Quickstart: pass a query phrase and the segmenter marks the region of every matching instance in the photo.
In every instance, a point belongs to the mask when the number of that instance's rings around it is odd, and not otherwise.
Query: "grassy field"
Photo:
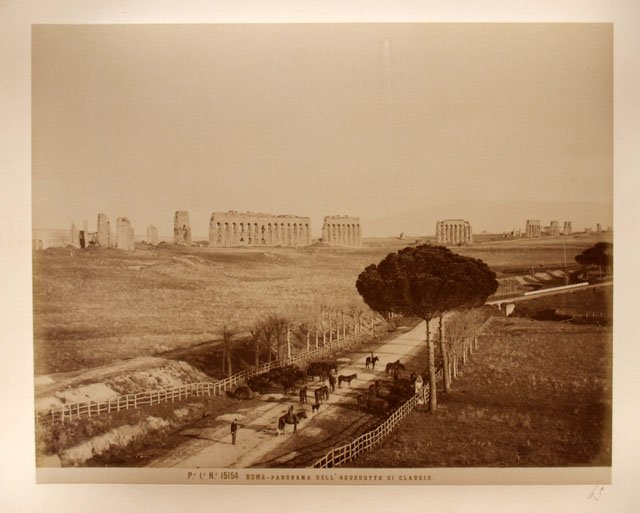
[[[380,447],[359,457],[348,466],[355,467],[448,467],[607,466],[611,464],[611,367],[612,333],[610,329],[597,326],[535,321],[521,318],[493,318],[491,326],[480,339],[480,346],[453,385],[453,392],[447,396],[440,392],[437,416],[430,415],[425,407],[408,415]]]
[[[276,312],[296,320],[317,318],[320,302],[338,308],[357,303],[363,306],[355,288],[356,276],[366,267],[408,243],[396,239],[369,240],[361,249],[344,249],[315,246],[300,248],[211,249],[203,247],[150,246],[140,245],[133,253],[93,248],[82,250],[57,248],[33,252],[34,344],[36,374],[61,372],[104,364],[115,360],[160,353],[218,339],[223,325],[231,325],[242,331],[265,314]],[[499,273],[550,267],[562,267],[565,253],[569,262],[581,251],[603,237],[594,235],[590,237],[570,237],[490,243],[454,250],[483,260]]]

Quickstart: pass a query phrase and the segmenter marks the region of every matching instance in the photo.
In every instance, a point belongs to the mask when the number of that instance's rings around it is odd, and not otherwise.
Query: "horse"
[[[399,362],[401,361],[397,359],[397,361],[389,363],[387,363],[386,368],[386,372],[387,374],[391,371],[399,372],[400,370],[404,370],[405,366]]]
[[[380,359],[376,356],[367,356],[366,358],[366,362],[365,366],[367,370],[368,369],[371,364],[372,370],[375,370],[375,366],[376,362]]]
[[[329,374],[328,378],[331,391],[335,391],[336,379],[334,375],[333,374]]]
[[[306,419],[307,417],[306,412],[303,411],[298,413],[293,414],[290,412],[278,418],[278,435],[284,434],[284,429],[286,424],[293,424],[293,433],[297,433],[297,426],[301,419]]]
[[[323,397],[323,399],[328,400],[329,398],[330,393],[329,391],[329,387],[325,385],[325,386],[320,387]]]
[[[307,387],[305,386],[300,388],[299,393],[300,400],[300,404],[307,404]]]
[[[319,404],[314,404],[311,406],[312,410],[312,413],[314,413],[319,410],[319,409],[321,405],[318,403]]]
[[[338,378],[338,386],[341,387],[341,383],[344,381],[348,383],[350,387],[350,383],[353,379],[357,379],[357,374],[353,374],[348,376],[340,375]]]
[[[324,397],[323,387],[319,387],[314,390],[314,395],[316,404],[320,404]]]

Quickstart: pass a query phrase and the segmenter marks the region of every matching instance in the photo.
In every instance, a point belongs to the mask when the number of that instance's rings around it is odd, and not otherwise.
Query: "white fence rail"
[[[249,369],[237,373],[231,376],[215,382],[205,382],[193,383],[181,386],[118,396],[106,401],[97,402],[91,401],[63,404],[46,411],[37,413],[40,419],[59,420],[73,420],[85,416],[89,417],[97,415],[162,403],[179,401],[191,397],[223,395],[226,390],[244,382],[249,377],[267,372],[272,369],[285,365],[302,363],[311,359],[325,356],[340,349],[350,348],[362,342],[367,333],[347,334],[343,331],[341,339],[339,329],[336,333],[337,338],[332,338],[323,346],[306,350],[292,357],[274,361]],[[368,328],[368,334],[372,334],[376,324],[374,320]]]
[[[313,464],[312,468],[332,468],[337,467],[355,458],[361,453],[374,447],[382,441],[395,427],[395,426],[415,408],[417,404],[422,403],[427,404],[430,397],[429,383],[425,383],[421,391],[415,394],[394,412],[386,421],[374,429],[363,434],[351,442],[339,447],[333,449]],[[493,318],[489,317],[476,331],[472,337],[474,346],[477,350],[477,338],[489,324]],[[436,372],[436,381],[443,378],[442,368]]]
[[[382,441],[395,427],[402,419],[412,411],[419,402],[427,403],[429,400],[429,387],[428,382],[422,389],[422,390],[414,395],[394,412],[387,420],[374,429],[363,434],[351,442],[339,447],[333,449],[313,464],[313,468],[330,468],[337,467],[353,459],[361,453],[374,447]],[[441,369],[436,374],[436,380],[443,378]]]
[[[560,291],[572,289],[579,288],[590,285],[587,281],[579,283],[569,285],[547,288],[543,288],[536,290],[532,291],[524,292],[524,296],[540,295],[546,293]]]

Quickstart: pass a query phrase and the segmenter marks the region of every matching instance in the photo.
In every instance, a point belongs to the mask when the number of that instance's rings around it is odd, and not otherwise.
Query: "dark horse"
[[[334,375],[333,374],[329,374],[328,377],[330,388],[332,392],[335,391],[336,379]]]
[[[305,386],[303,387],[301,387],[299,393],[300,400],[300,404],[307,404],[307,387]]]
[[[278,434],[284,434],[284,429],[286,424],[293,424],[293,433],[297,433],[297,426],[301,419],[306,419],[307,417],[306,412],[303,411],[298,413],[292,414],[290,412],[278,418]]]
[[[328,400],[330,394],[329,387],[325,385],[321,387],[320,387],[323,397],[323,399]]]
[[[405,369],[404,365],[400,363],[400,360],[397,360],[397,361],[389,363],[386,366],[386,373],[388,373],[392,371],[394,372],[398,372]]]
[[[350,387],[350,383],[353,379],[357,379],[357,374],[347,375],[349,376],[340,375],[338,378],[338,385],[340,388],[343,381],[348,383]]]
[[[369,369],[369,366],[371,366],[372,370],[375,370],[375,366],[376,362],[380,359],[376,356],[367,356],[366,361],[366,369]]]

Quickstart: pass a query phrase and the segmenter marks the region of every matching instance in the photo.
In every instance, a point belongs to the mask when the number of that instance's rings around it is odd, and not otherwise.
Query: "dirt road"
[[[349,386],[345,383],[333,393],[314,415],[311,410],[313,393],[309,393],[309,405],[300,405],[297,396],[268,395],[263,405],[250,408],[241,408],[232,414],[219,415],[215,420],[216,427],[192,427],[181,432],[186,441],[165,455],[150,462],[148,466],[156,467],[203,468],[227,468],[307,466],[333,447],[352,439],[375,425],[381,419],[359,409],[356,402],[357,393],[369,387],[372,380],[385,377],[385,365],[399,359],[403,362],[426,352],[425,325],[423,321],[414,328],[401,334],[386,342],[341,355],[350,358],[350,363],[339,370],[339,375],[358,374]],[[308,417],[299,423],[297,435],[292,434],[292,427],[287,424],[285,436],[277,436],[277,419],[286,413],[292,404],[296,412],[305,411]],[[375,370],[365,370],[365,358],[372,350],[379,359]],[[236,445],[231,444],[230,423],[236,418],[239,425]],[[316,381],[308,384],[310,390],[323,383]],[[227,421],[221,428],[219,421]]]

